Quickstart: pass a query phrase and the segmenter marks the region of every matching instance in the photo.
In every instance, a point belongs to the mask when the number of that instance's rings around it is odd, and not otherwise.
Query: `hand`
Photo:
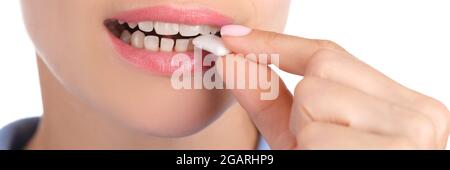
[[[315,40],[256,30],[247,31],[242,27],[238,31],[225,27],[222,31],[224,44],[234,53],[243,54],[253,53],[258,54],[262,53],[271,54],[275,53],[280,55],[279,64],[280,69],[295,74],[305,77],[296,87],[294,95],[289,92],[283,82],[280,82],[279,96],[276,100],[266,101],[260,99],[261,89],[232,89],[232,93],[244,109],[249,113],[251,118],[272,149],[445,149],[449,131],[450,115],[446,107],[436,100],[407,88],[399,84],[357,59],[334,42],[322,40]],[[263,65],[240,57],[226,56],[238,60],[246,60],[247,64]],[[223,68],[218,68],[219,72],[226,74]],[[262,66],[275,74],[268,66]],[[226,62],[224,57],[217,62]]]

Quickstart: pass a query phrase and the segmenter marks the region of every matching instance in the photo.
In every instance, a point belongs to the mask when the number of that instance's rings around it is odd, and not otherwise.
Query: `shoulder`
[[[22,149],[31,138],[34,134],[37,128],[38,122],[39,124],[39,117],[35,117],[33,118],[22,119],[14,122],[7,125],[1,129],[0,130],[0,150],[13,150]]]

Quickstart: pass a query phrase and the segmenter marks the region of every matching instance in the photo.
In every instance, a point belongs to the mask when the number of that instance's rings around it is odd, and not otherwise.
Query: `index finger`
[[[221,28],[222,39],[227,48],[235,53],[248,54],[252,53],[261,54],[278,54],[282,56],[279,61],[279,66],[282,70],[299,75],[304,75],[305,69],[308,62],[318,51],[326,49],[330,50],[345,51],[342,47],[328,40],[322,40],[310,39],[293,36],[260,30],[253,29],[238,25],[229,25]]]

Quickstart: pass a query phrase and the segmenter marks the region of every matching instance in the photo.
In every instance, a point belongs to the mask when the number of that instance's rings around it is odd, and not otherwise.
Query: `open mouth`
[[[157,75],[169,76],[182,66],[174,64],[172,60],[179,54],[187,56],[190,67],[186,68],[194,68],[195,63],[201,63],[203,59],[208,53],[205,51],[195,50],[192,40],[201,35],[210,35],[220,37],[219,27],[233,23],[232,19],[219,13],[206,8],[186,8],[167,5],[162,5],[122,12],[103,21],[113,46],[118,53],[119,57],[131,65]],[[207,69],[212,67],[206,67],[202,69]],[[197,51],[201,52],[196,55]]]
[[[107,19],[104,23],[110,32],[124,43],[130,45],[135,48],[145,49],[154,52],[182,52],[193,51],[194,47],[192,43],[192,40],[200,35],[215,35],[220,37],[219,28],[207,25],[191,25],[172,23],[153,21],[144,21],[136,23],[129,23],[115,19]]]

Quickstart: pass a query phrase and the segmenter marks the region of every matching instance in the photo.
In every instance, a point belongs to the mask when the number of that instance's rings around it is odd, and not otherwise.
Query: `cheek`
[[[252,0],[253,6],[255,13],[251,22],[250,26],[261,29],[269,31],[279,32],[283,32],[285,27],[289,11],[290,0]]]
[[[39,0],[33,1],[23,0],[22,3],[23,15],[28,32],[40,57],[50,66],[51,70],[59,73],[79,71],[83,71],[78,66],[84,66],[80,63],[86,63],[85,59],[90,55],[95,55],[95,51],[86,49],[86,47],[93,46],[93,41],[89,41],[89,39],[95,39],[96,31],[98,34],[98,30],[93,29],[94,20],[99,19],[95,13],[89,16],[88,11],[92,10],[88,8],[82,7],[84,5],[75,3],[77,1],[71,0],[62,1],[56,0]]]
[[[104,15],[98,9],[106,5],[98,3],[108,1],[95,1],[99,4],[85,4],[89,1],[69,0],[23,0],[22,3],[25,22],[31,38],[39,55],[51,72],[70,93],[87,103],[98,113],[117,122],[121,123],[125,126],[157,136],[183,136],[192,134],[204,128],[227,108],[231,103],[232,98],[226,91],[218,90],[173,90],[169,78],[153,76],[131,67],[119,59],[111,44],[106,30],[103,25]]]

